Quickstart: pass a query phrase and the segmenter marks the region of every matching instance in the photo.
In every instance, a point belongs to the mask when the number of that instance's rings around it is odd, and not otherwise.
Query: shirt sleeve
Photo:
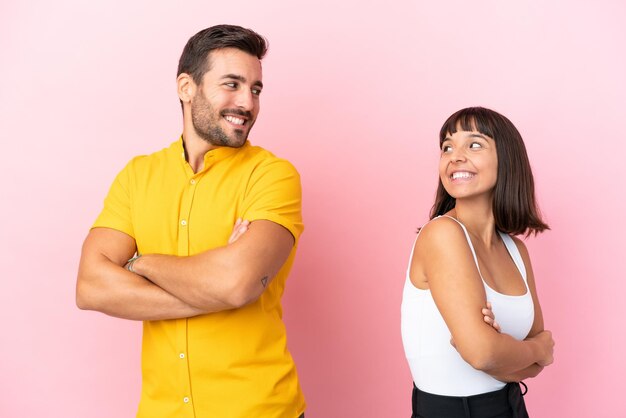
[[[134,230],[132,221],[131,204],[131,162],[117,175],[104,201],[104,205],[103,209],[92,226],[92,228],[103,227],[114,229],[122,232],[134,238]]]
[[[271,162],[257,166],[252,174],[247,193],[244,198],[242,218],[251,221],[263,219],[274,222],[284,227],[291,232],[297,242],[304,228],[301,211],[301,186],[300,177],[295,167],[286,160],[277,159]]]

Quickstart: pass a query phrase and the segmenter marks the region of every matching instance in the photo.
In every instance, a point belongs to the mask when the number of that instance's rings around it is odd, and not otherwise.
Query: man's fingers
[[[241,218],[238,218],[235,223],[233,230],[230,237],[228,241],[228,244],[232,244],[234,242],[241,236],[246,232],[250,224],[250,221],[246,220],[242,220]]]

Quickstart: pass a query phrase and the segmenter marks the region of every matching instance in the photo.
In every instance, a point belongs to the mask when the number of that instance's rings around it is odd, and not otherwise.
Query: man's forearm
[[[219,257],[214,257],[215,261],[207,263],[203,266],[199,266],[200,260],[193,260],[189,257],[184,257],[156,254],[147,254],[138,259],[133,265],[133,270],[138,274],[144,277],[155,285],[174,295],[189,306],[194,306],[205,312],[215,312],[239,307],[228,301],[229,287],[235,279],[232,276],[234,272],[229,270],[225,265],[219,266]],[[211,281],[205,278],[212,277]]]
[[[206,312],[211,312],[239,308],[257,299],[279,271],[287,259],[294,245],[294,238],[287,229],[270,221],[259,220],[251,223],[248,231],[237,240],[225,246],[214,248],[192,256],[176,256],[156,254],[147,254],[136,260],[133,265],[134,271],[183,301]]]
[[[99,311],[111,316],[134,320],[151,320],[174,319],[194,316],[204,313],[201,309],[191,306],[153,283],[103,258],[90,266],[82,265],[79,271],[79,279],[77,283],[77,305],[82,309]]]

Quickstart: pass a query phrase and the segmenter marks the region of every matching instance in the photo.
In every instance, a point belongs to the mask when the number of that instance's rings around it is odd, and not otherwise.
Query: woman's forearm
[[[504,382],[518,382],[526,379],[535,377],[542,371],[544,367],[539,365],[536,363],[518,371],[503,375],[492,375],[492,377]]]

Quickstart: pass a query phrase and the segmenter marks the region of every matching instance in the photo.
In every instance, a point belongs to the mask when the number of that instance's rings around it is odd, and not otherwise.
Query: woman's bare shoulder
[[[420,235],[417,242],[419,244],[431,247],[437,247],[441,246],[446,247],[458,242],[462,243],[466,242],[465,234],[460,224],[455,220],[447,216],[442,216],[429,221],[420,231]]]
[[[431,265],[434,266],[438,265],[445,260],[458,262],[462,260],[472,263],[472,254],[462,227],[457,221],[451,218],[442,216],[431,221],[424,226],[420,231],[420,235],[416,241],[412,265],[412,269],[416,275],[424,271],[424,276]]]
[[[523,260],[527,263],[531,260],[530,259],[528,251],[526,246],[523,240],[516,236],[514,236],[510,235],[510,236],[516,245],[521,255]]]

